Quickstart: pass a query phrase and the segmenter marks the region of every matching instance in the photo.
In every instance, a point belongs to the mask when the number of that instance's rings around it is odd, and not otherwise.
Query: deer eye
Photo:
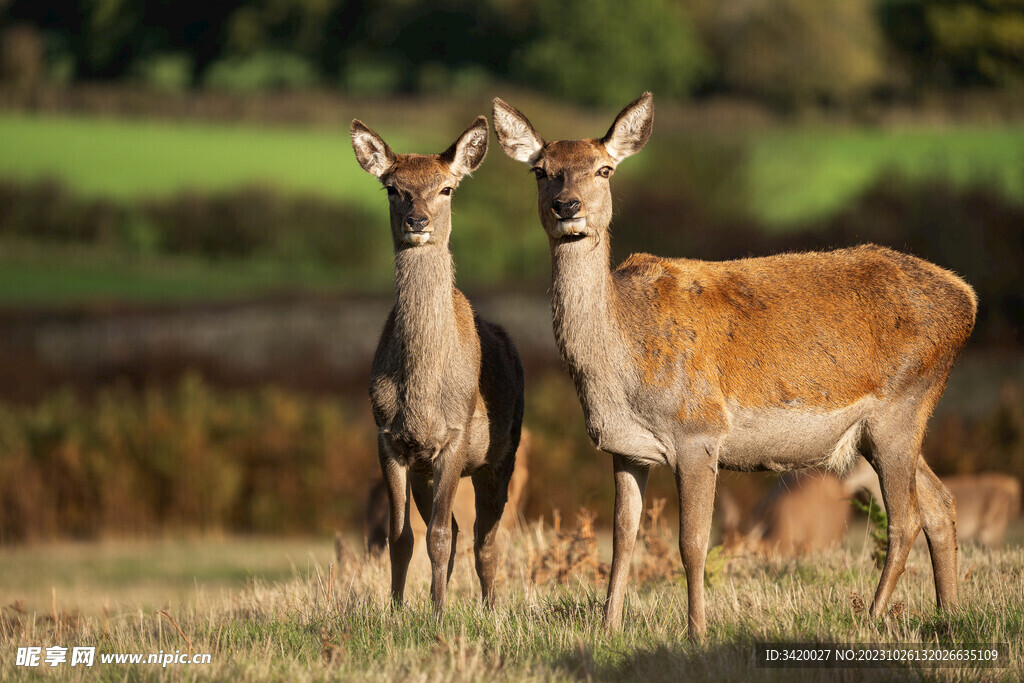
[[[534,174],[537,179],[543,179],[547,177],[547,175],[541,167],[538,166],[531,168],[531,172]]]
[[[444,187],[440,192],[441,195],[445,196],[449,196],[453,193],[453,188],[451,187]]]
[[[397,196],[398,192],[396,188],[392,185],[385,186],[388,196],[393,197],[393,196]]]
[[[604,166],[597,171],[597,175],[602,178],[609,178],[613,171],[613,169],[609,166]]]

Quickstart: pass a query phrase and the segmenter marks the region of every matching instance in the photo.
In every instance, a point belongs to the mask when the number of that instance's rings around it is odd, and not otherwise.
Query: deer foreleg
[[[613,542],[613,558],[604,618],[605,627],[610,630],[618,630],[621,626],[624,595],[630,572],[632,556],[639,528],[643,506],[643,500],[649,474],[649,468],[634,462],[624,456],[614,455],[613,460],[615,483],[615,500]]]

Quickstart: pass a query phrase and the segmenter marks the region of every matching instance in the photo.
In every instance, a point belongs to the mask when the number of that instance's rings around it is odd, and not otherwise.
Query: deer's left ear
[[[653,104],[653,97],[650,92],[646,92],[639,98],[627,106],[619,113],[611,127],[601,141],[604,145],[609,155],[618,163],[640,151],[645,145],[652,133],[654,109]]]
[[[486,154],[489,135],[488,125],[485,117],[479,116],[469,128],[440,156],[443,160],[448,162],[453,173],[460,177],[473,172],[480,166]]]

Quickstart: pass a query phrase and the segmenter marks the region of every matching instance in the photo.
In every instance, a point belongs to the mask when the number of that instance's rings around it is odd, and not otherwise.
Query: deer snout
[[[575,217],[581,208],[581,203],[578,199],[572,198],[564,200],[555,198],[551,206],[552,210],[559,219],[569,219]]]
[[[430,241],[433,230],[428,217],[410,214],[406,216],[404,220],[405,230],[402,238],[407,244],[414,245],[420,245],[425,244]]]
[[[429,218],[425,216],[420,216],[408,215],[405,219],[405,224],[408,231],[422,232],[426,229],[429,223]]]

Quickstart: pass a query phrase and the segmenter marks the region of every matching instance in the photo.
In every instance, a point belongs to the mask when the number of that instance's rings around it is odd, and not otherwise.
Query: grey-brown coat
[[[379,455],[390,503],[389,543],[394,601],[401,602],[414,543],[409,512],[410,493],[422,517],[428,521],[427,546],[432,568],[431,598],[436,611],[443,611],[447,583],[454,563],[458,528],[451,511],[460,478],[472,476],[477,512],[474,533],[476,565],[485,604],[492,603],[496,556],[494,542],[513,470],[523,415],[523,372],[518,353],[504,329],[477,317],[464,295],[455,286],[449,243],[451,228],[451,198],[461,179],[481,165],[488,145],[487,120],[480,116],[447,151],[439,155],[395,154],[381,138],[358,120],[351,123],[352,144],[361,167],[381,180],[389,195],[391,231],[394,245],[396,301],[380,337],[371,372],[370,397],[378,434]]]

